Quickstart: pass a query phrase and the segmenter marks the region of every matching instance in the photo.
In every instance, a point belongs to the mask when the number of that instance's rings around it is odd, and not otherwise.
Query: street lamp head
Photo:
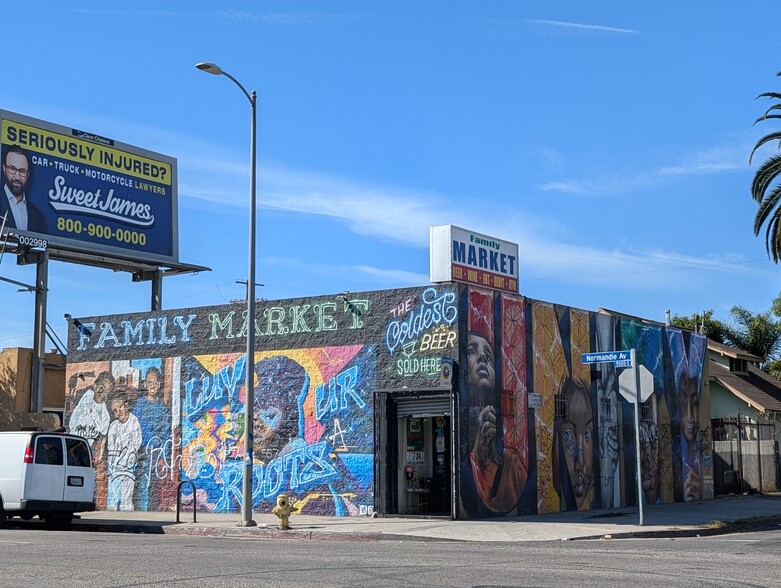
[[[217,65],[213,63],[207,62],[196,63],[196,68],[207,73],[214,75],[221,75],[225,72]]]

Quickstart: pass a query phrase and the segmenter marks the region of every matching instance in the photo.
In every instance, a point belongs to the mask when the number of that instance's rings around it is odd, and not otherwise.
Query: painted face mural
[[[594,455],[595,433],[592,409],[587,386],[581,382],[568,381],[564,383],[565,407],[565,417],[558,422],[558,433],[557,440],[566,465],[566,470],[569,486],[561,489],[565,495],[571,493],[578,509],[591,504],[594,490]]]
[[[289,445],[302,436],[301,425],[299,418],[300,411],[299,403],[308,390],[309,380],[304,368],[289,358],[283,357],[270,357],[255,364],[256,379],[255,396],[254,451],[257,458],[268,461],[276,457]]]
[[[644,414],[640,424],[640,446],[642,481],[642,487],[647,502],[651,504],[656,503],[659,497],[659,440],[658,417],[658,406],[657,395],[653,393],[643,407]]]
[[[680,453],[681,485],[684,501],[699,501],[703,495],[703,481],[701,467],[700,394],[702,371],[706,347],[706,338],[701,335],[687,333],[685,337],[682,331],[675,329],[667,329],[667,337],[673,369],[673,374],[676,393],[674,407],[677,413],[680,429]],[[709,471],[709,477],[713,475]]]
[[[591,350],[590,313],[562,306],[533,302],[531,310],[533,330],[534,389],[542,396],[534,412],[536,447],[534,453],[537,460],[537,512],[544,513],[580,509],[585,510],[593,507],[596,495],[595,480],[597,434],[591,396],[591,369],[581,362],[582,354]]]
[[[461,500],[469,503],[465,508],[474,512],[488,511],[498,513],[508,513],[517,508],[528,476],[528,436],[525,367],[525,329],[523,303],[519,297],[471,288],[468,292],[469,326],[466,350],[467,384],[465,389],[470,447],[468,462],[462,464],[463,482],[466,488]],[[494,321],[494,313],[498,306],[500,320],[497,328]],[[500,349],[495,350],[494,341],[501,340]]]
[[[600,471],[600,494],[602,508],[611,508],[620,506],[620,478],[617,471],[620,447],[619,440],[619,415],[617,393],[617,377],[615,365],[611,363],[599,363],[596,367],[599,377],[596,382],[598,407]],[[596,336],[596,351],[616,351],[615,326],[615,319],[608,315],[599,314],[595,316]]]
[[[633,320],[620,319],[622,349],[636,349],[636,359],[643,369],[649,371],[652,377],[652,389],[646,401],[641,404],[640,413],[640,454],[642,489],[646,502],[652,504],[659,502],[661,493],[661,481],[663,466],[659,451],[660,405],[665,386],[663,354],[663,334],[662,327]],[[624,418],[630,423],[634,418],[634,404],[624,401]],[[634,437],[630,436],[627,445],[634,449],[635,444]],[[668,459],[664,468],[669,479],[670,463]],[[630,369],[625,372],[631,382],[634,374]],[[665,422],[669,421],[669,417],[665,417]]]
[[[134,500],[136,509],[143,510],[151,510],[159,507],[161,500],[164,501],[173,483],[171,461],[174,450],[172,435],[172,414],[170,405],[166,402],[166,397],[170,397],[170,391],[166,392],[162,371],[163,362],[159,359],[138,361],[135,365],[143,376],[140,393],[132,412],[139,421],[142,434],[142,442],[139,454]]]
[[[491,395],[496,389],[494,352],[490,343],[484,335],[476,332],[470,332],[468,338],[467,354],[468,366],[468,383],[469,389],[477,393],[478,397],[477,404],[483,407],[490,403]]]
[[[699,393],[697,380],[690,375],[684,374],[681,378],[679,385],[678,397],[680,413],[681,432],[684,442],[685,449],[684,456],[684,500],[689,501],[701,500],[701,484],[699,450]]]
[[[253,502],[260,512],[274,507],[277,495],[283,492],[291,496],[301,511],[313,514],[364,514],[372,504],[373,470],[373,425],[367,400],[369,385],[374,376],[374,350],[368,347],[352,346],[257,353],[254,367],[256,376],[255,398]],[[237,354],[192,357],[185,362],[182,447],[184,472],[201,491],[198,499],[208,511],[231,512],[240,506],[243,469],[243,417],[245,356]]]

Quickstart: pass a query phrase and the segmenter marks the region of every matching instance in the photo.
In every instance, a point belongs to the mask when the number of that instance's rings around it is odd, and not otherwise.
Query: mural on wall
[[[253,445],[254,454],[253,505],[261,512],[270,511],[280,493],[290,494],[301,513],[340,515],[366,513],[373,508],[373,423],[371,417],[371,390],[373,385],[374,355],[373,347],[355,346],[260,352],[255,355],[255,391]],[[245,356],[237,354],[192,356],[183,361],[182,452],[183,476],[193,481],[202,492],[198,498],[202,509],[217,512],[233,512],[241,505],[243,465],[244,404],[245,394],[243,388]]]
[[[581,354],[589,351],[589,316],[587,312],[572,308],[534,302],[532,315],[543,317],[545,321],[535,326],[534,351],[536,357],[538,348],[545,353],[539,357],[548,358],[553,368],[548,378],[542,378],[546,367],[538,364],[539,372],[535,370],[535,389],[539,376],[544,388],[543,401],[548,410],[543,412],[540,428],[548,433],[546,444],[551,446],[550,461],[545,460],[545,470],[541,466],[538,482],[545,490],[538,499],[538,512],[543,513],[565,510],[588,510],[594,506],[598,461],[596,457],[598,448],[589,368],[582,364]]]
[[[173,452],[171,425],[172,418],[170,389],[164,386],[164,370],[161,360],[139,360],[77,364],[69,377],[66,404],[72,407],[69,420],[69,429],[88,438],[98,467],[99,488],[98,495],[98,507],[110,510],[154,510],[175,496],[175,477],[169,461]]]
[[[178,484],[191,479],[197,487],[194,497],[186,484],[183,501],[195,501],[200,509],[227,512],[240,510],[244,451],[245,345],[247,328],[253,323],[256,336],[253,447],[253,500],[256,513],[270,510],[278,493],[288,492],[301,512],[313,514],[371,515],[374,508],[374,390],[378,387],[435,387],[441,384],[442,358],[455,356],[458,346],[456,285],[435,286],[258,303],[254,321],[248,321],[242,306],[228,305],[76,319],[70,321],[66,423],[90,439],[98,469],[98,508],[149,510],[169,510],[175,507]]]
[[[669,426],[670,418],[663,400],[665,389],[663,355],[662,327],[623,318],[620,320],[621,342],[621,349],[636,349],[636,362],[649,371],[653,379],[653,391],[646,401],[642,403],[640,411],[640,447],[642,486],[645,503],[654,504],[662,501],[662,479],[664,479],[665,496],[670,498],[669,490],[672,479],[672,461],[666,454],[664,461],[660,460],[659,441],[659,428]],[[636,444],[633,424],[624,429],[625,459],[636,465]],[[624,421],[634,423],[634,405],[624,400]],[[627,503],[636,503],[636,488],[627,486]],[[634,465],[627,468],[632,470],[632,477],[636,469]]]
[[[713,496],[711,441],[703,379],[706,337],[637,320],[531,300],[518,295],[471,286],[440,285],[421,288],[259,303],[254,323],[256,336],[253,447],[253,509],[269,513],[279,493],[290,494],[301,513],[368,516],[375,507],[374,468],[375,448],[374,395],[378,390],[444,392],[456,385],[455,449],[461,514],[467,518],[618,507],[637,504],[636,455],[641,455],[643,497],[647,503],[696,500]],[[98,508],[125,510],[168,510],[175,507],[179,482],[192,479],[197,488],[194,496],[185,485],[185,497],[204,511],[238,512],[241,500],[244,450],[245,336],[250,322],[236,304],[71,320],[65,420],[70,429],[88,438],[98,466]],[[633,406],[618,390],[624,369],[611,364],[583,365],[582,353],[636,348],[638,361],[653,375],[653,392],[641,406],[640,447],[635,443]],[[444,359],[457,359],[455,375],[451,381],[441,372]]]
[[[700,424],[702,377],[706,344],[706,337],[658,325],[526,299],[522,297],[468,287],[460,300],[467,316],[461,335],[467,337],[461,393],[461,507],[466,516],[478,517],[499,514],[543,513],[637,505],[636,456],[641,458],[643,500],[648,503],[696,500],[709,495],[712,478],[709,450],[709,431]],[[652,374],[653,390],[640,408],[640,448],[636,447],[634,427],[634,405],[618,392],[623,369],[611,363],[583,365],[582,353],[635,349],[638,362]],[[522,396],[523,426],[509,436],[505,408]],[[506,362],[507,325],[512,323],[514,360]],[[516,319],[508,321],[507,302],[512,301]],[[512,382],[503,380],[506,373],[512,374]],[[534,397],[533,406],[525,402]]]
[[[682,493],[683,501],[696,501],[702,499],[705,492],[712,497],[712,463],[709,451],[706,456],[702,454],[703,442],[710,446],[710,429],[705,424],[706,430],[702,431],[703,425],[700,421],[702,374],[707,345],[707,339],[703,336],[669,328],[666,333],[671,362],[671,387],[675,392],[676,401],[671,408],[677,415],[677,419],[680,430],[680,444],[673,443],[674,452],[673,459],[676,466],[680,463],[680,477],[676,487],[676,498]],[[707,476],[710,483],[707,489],[703,487],[703,476]]]
[[[618,434],[622,429],[622,418],[620,398],[618,392],[618,374],[614,363],[604,362],[596,364],[593,368],[596,374],[597,408],[598,419],[597,424],[599,442],[600,498],[601,508],[616,508],[621,506],[621,445]],[[615,331],[616,331],[616,319],[608,314],[596,313],[594,319],[595,352],[605,352],[617,350]]]
[[[503,514],[518,512],[522,494],[529,477],[525,326],[525,305],[520,297],[471,287],[465,299],[466,311],[466,375],[465,398],[461,401],[466,408],[466,420],[461,428],[467,441],[461,454],[462,500],[466,509]]]
[[[75,406],[69,421],[70,429],[87,435],[100,465],[98,486],[99,506],[111,510],[162,510],[174,507],[179,480],[191,480],[197,488],[195,499],[200,510],[215,512],[234,512],[241,504],[243,462],[245,354],[231,353],[174,358],[108,362],[98,365],[77,365],[69,395]],[[302,513],[344,515],[371,514],[373,507],[373,428],[371,405],[375,358],[373,346],[350,346],[263,352],[255,354],[255,400],[253,506],[259,512],[270,511],[281,492],[291,495]]]

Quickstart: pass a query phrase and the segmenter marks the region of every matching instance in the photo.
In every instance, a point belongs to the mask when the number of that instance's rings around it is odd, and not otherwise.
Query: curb
[[[374,542],[391,540],[396,541],[420,541],[432,540],[432,538],[374,532],[367,533],[357,532],[345,532],[311,531],[293,528],[283,531],[272,527],[247,529],[238,527],[208,527],[174,526],[161,529],[164,534],[176,536],[198,536],[224,538],[246,538],[270,540],[276,539],[283,540],[341,541]]]
[[[473,542],[468,539],[370,531],[330,531],[327,526],[292,527],[287,530],[280,530],[276,525],[262,524],[255,527],[247,527],[168,521],[150,521],[92,520],[76,518],[70,527],[72,531],[89,532],[145,534],[243,539],[377,542],[382,541],[411,542],[451,542],[464,543]],[[585,541],[635,539],[668,539],[716,536],[766,530],[777,530],[781,523],[781,513],[726,521],[715,520],[703,525],[684,528],[674,527],[645,531],[640,530],[603,534],[586,535],[562,538],[538,539],[534,541]],[[14,518],[8,521],[9,526],[28,529],[43,528],[45,523],[36,519],[28,521]],[[507,540],[496,543],[518,543],[524,540]]]
[[[651,531],[636,531],[606,535],[597,535],[586,537],[577,537],[569,540],[598,540],[650,538],[669,539],[693,537],[699,537],[716,536],[774,529],[781,524],[781,515],[771,515],[763,517],[754,517],[725,522],[720,526],[708,527],[704,526],[686,529],[679,529],[673,528],[665,530]]]
[[[325,530],[311,530],[291,528],[284,531],[272,526],[260,525],[256,527],[220,526],[174,523],[119,523],[74,521],[70,530],[82,532],[99,532],[145,534],[162,534],[174,536],[195,536],[219,538],[236,538],[274,540],[350,541],[365,542],[392,541],[437,541],[462,542],[457,539],[445,539],[378,532],[333,532]],[[38,526],[36,522],[24,524]]]

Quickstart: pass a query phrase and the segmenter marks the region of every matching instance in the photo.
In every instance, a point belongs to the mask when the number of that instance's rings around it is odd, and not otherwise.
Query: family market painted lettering
[[[77,350],[81,351],[88,349],[88,344],[97,327],[100,334],[98,340],[94,345],[94,349],[102,349],[108,346],[116,348],[120,347],[162,345],[168,345],[179,342],[189,342],[191,339],[189,331],[192,322],[196,317],[195,313],[186,317],[182,316],[174,316],[170,326],[167,317],[152,317],[140,320],[134,324],[127,320],[120,321],[119,326],[107,321],[97,325],[93,323],[81,323],[78,330],[79,338]]]
[[[78,351],[83,351],[91,347],[95,349],[162,345],[191,342],[191,333],[197,323],[198,314],[150,317],[133,322],[127,319],[116,322],[107,321],[99,323],[87,322],[78,324]],[[316,333],[334,331],[344,328],[354,330],[364,328],[363,316],[370,308],[370,301],[366,299],[355,299],[341,305],[335,302],[321,302],[293,305],[289,307],[273,306],[262,310],[262,319],[255,318],[255,331],[257,336],[276,336],[301,333]],[[212,312],[206,316],[210,326],[208,340],[241,338],[246,337],[247,313],[231,310],[226,313]],[[96,332],[98,334],[97,341],[93,343]]]
[[[369,309],[369,300],[350,300],[351,308],[345,302],[340,312],[338,304],[334,302],[294,305],[287,308],[279,306],[270,307],[264,310],[262,324],[255,318],[255,333],[259,336],[270,336],[303,333],[316,333],[328,331],[337,331],[343,324],[350,330],[361,329],[364,324],[361,315]],[[211,325],[210,341],[222,338],[229,339],[245,337],[247,326],[247,310],[238,313],[232,310],[222,316],[217,312],[212,312],[207,316]]]

